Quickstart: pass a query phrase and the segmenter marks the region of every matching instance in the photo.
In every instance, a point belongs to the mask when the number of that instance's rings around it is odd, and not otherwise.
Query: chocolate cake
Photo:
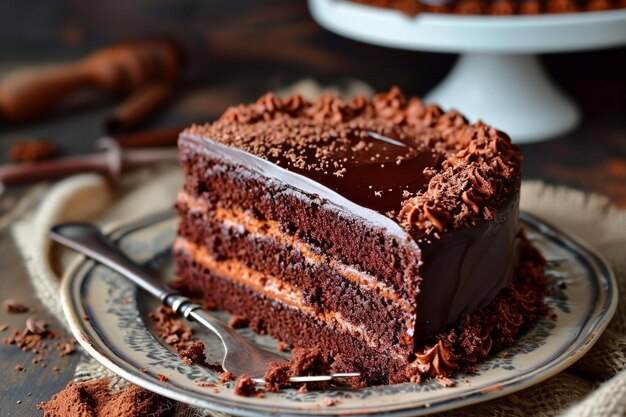
[[[510,15],[562,14],[568,13],[602,11],[626,8],[626,0],[454,0],[438,5],[429,4],[418,0],[349,0],[351,1],[376,7],[395,9],[412,16],[422,13],[444,13],[468,15],[491,15],[495,16]]]
[[[368,383],[388,383],[444,375],[462,365],[477,363],[496,348],[510,343],[515,335],[545,311],[542,302],[541,259],[520,233],[518,204],[522,155],[505,134],[480,122],[471,124],[456,111],[444,111],[417,98],[406,99],[396,87],[369,100],[361,96],[346,101],[327,94],[310,103],[297,95],[282,100],[269,93],[255,103],[231,108],[213,124],[189,127],[179,138],[180,159],[186,179],[177,201],[180,223],[174,250],[178,273],[172,287],[247,320],[255,331],[271,335],[295,347],[320,348],[338,371],[360,371]]]

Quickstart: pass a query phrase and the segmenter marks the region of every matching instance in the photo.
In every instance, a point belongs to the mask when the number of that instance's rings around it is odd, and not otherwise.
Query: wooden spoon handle
[[[32,119],[42,115],[56,105],[62,99],[68,95],[94,83],[92,73],[79,65],[67,65],[42,68],[31,70],[19,70],[5,76],[0,83],[0,112],[7,120],[20,121]]]

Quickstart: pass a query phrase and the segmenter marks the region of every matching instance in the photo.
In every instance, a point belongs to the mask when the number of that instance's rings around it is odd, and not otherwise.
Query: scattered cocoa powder
[[[9,158],[15,162],[32,162],[54,158],[58,153],[58,146],[49,140],[35,139],[26,139],[15,143],[9,150]]]
[[[242,375],[237,378],[235,383],[234,392],[236,395],[243,396],[251,396],[257,394],[256,385],[254,381],[250,377],[246,375]]]
[[[170,415],[174,408],[174,403],[151,392],[134,385],[116,393],[111,392],[109,379],[101,379],[89,382],[81,383],[70,382],[65,389],[53,396],[49,401],[40,403],[36,406],[44,412],[44,417],[103,417],[107,416],[124,417],[134,417],[147,416],[164,417]]]
[[[14,299],[8,299],[4,300],[3,305],[4,310],[8,313],[15,314],[28,312],[29,310],[28,306]]]

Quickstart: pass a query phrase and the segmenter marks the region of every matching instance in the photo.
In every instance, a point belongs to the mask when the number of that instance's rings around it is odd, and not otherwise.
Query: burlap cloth
[[[524,182],[522,189],[521,207],[585,241],[601,253],[610,264],[617,278],[620,290],[620,303],[615,316],[602,336],[588,354],[570,368],[544,382],[517,393],[485,403],[450,412],[444,415],[491,416],[626,416],[626,305],[623,301],[626,294],[626,210],[619,210],[610,204],[606,198],[566,188],[548,186],[538,182]],[[124,176],[116,184],[94,174],[83,174],[69,178],[52,185],[34,187],[15,211],[0,219],[0,228],[12,220],[13,235],[22,255],[37,295],[45,305],[61,322],[65,323],[58,296],[60,276],[68,261],[53,249],[46,233],[52,225],[67,221],[92,221],[102,226],[122,221],[132,221],[153,212],[171,207],[182,182],[181,169],[173,163],[136,171]],[[109,375],[108,371],[86,356],[76,368],[75,379],[84,381]],[[216,413],[196,410],[182,404],[177,406],[176,416],[220,415]],[[120,387],[125,383],[117,377],[116,382]]]

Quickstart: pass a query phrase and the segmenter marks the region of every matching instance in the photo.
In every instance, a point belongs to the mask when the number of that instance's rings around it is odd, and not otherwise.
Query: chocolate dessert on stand
[[[186,181],[176,203],[181,222],[174,248],[178,275],[172,287],[247,320],[255,331],[271,335],[293,347],[320,349],[335,371],[360,371],[366,384],[418,381],[424,377],[444,378],[456,370],[471,367],[499,349],[513,343],[516,336],[548,311],[542,301],[546,282],[543,273],[543,257],[529,244],[520,228],[518,208],[522,157],[505,134],[480,122],[471,124],[455,110],[446,112],[415,97],[406,99],[396,87],[371,99],[360,97],[344,100],[327,94],[310,103],[298,96],[280,99],[269,93],[252,104],[230,108],[216,123],[187,128],[180,136],[179,150]]]
[[[411,16],[421,13],[445,13],[467,15],[490,15],[495,16],[518,15],[556,14],[584,12],[602,11],[626,8],[626,1],[622,0],[455,0],[438,2],[414,0],[349,0],[359,3],[376,7],[395,9]]]

